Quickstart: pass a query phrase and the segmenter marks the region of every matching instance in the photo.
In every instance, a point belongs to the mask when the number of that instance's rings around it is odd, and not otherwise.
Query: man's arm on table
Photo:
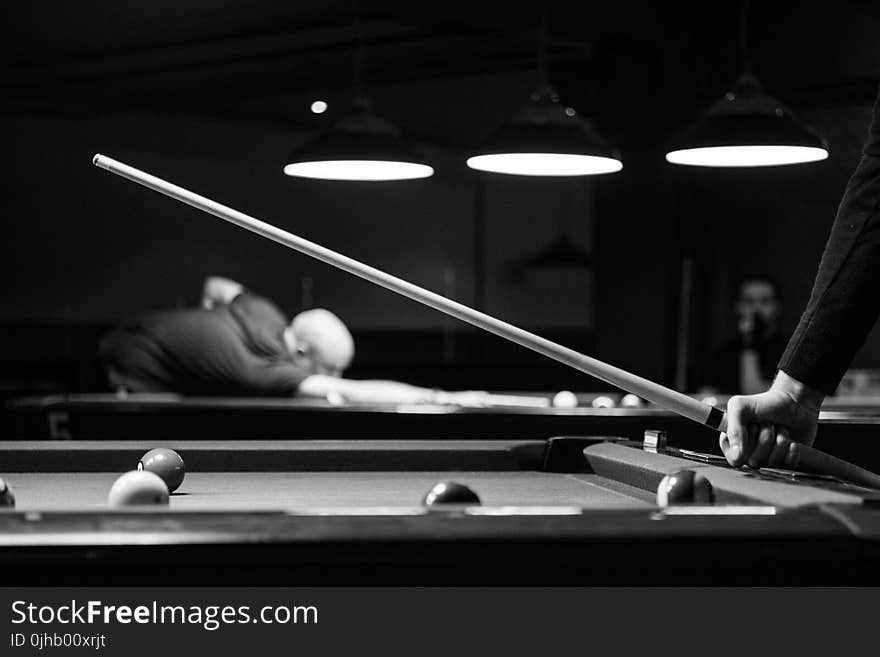
[[[323,375],[311,375],[300,383],[297,390],[297,396],[317,398],[326,398],[330,395],[340,395],[344,401],[358,403],[377,403],[410,404],[428,403],[443,404],[482,405],[487,403],[488,393],[481,391],[450,392],[415,386],[401,382],[382,380],[362,380],[346,379]]]
[[[880,277],[880,116],[880,101],[878,97],[869,139],[860,162],[847,187],[823,255],[809,302],[779,364],[779,372],[769,391],[756,395],[731,398],[728,404],[728,433],[721,436],[723,450],[730,465],[793,465],[791,440],[810,445],[815,438],[820,406],[826,394],[833,394],[840,380],[880,314],[880,294],[876,291]]]

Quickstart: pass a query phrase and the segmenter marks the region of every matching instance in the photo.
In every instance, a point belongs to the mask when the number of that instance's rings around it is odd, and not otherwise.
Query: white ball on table
[[[162,478],[151,472],[142,470],[128,471],[116,479],[108,494],[108,506],[113,507],[140,506],[166,506],[169,502],[169,490]]]
[[[552,401],[553,407],[560,408],[574,408],[578,406],[578,400],[576,395],[572,391],[563,390],[555,394]]]

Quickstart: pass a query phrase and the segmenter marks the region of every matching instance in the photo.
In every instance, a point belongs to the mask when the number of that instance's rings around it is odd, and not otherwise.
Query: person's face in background
[[[342,321],[332,313],[323,309],[312,309],[297,315],[285,331],[285,342],[294,361],[301,367],[312,374],[340,377],[351,363],[354,355],[354,343],[350,333]]]
[[[750,331],[755,324],[760,325],[765,336],[771,334],[776,331],[781,308],[774,285],[768,281],[758,280],[744,281],[741,286],[736,308],[740,329],[744,333]]]
[[[347,366],[347,362],[338,356],[333,349],[328,349],[322,344],[310,344],[304,341],[300,341],[300,348],[296,351],[295,361],[301,367],[314,374],[330,376],[338,378],[342,376]]]

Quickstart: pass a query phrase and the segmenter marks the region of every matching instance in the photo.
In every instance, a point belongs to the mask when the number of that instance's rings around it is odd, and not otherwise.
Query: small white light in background
[[[317,100],[312,103],[310,107],[312,113],[317,114],[322,114],[327,110],[328,106],[326,102],[321,100]]]

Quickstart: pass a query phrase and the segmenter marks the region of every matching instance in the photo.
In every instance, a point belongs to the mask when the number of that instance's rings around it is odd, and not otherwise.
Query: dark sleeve
[[[242,331],[244,343],[247,353],[240,353],[235,371],[235,377],[242,388],[252,394],[269,395],[290,395],[296,392],[300,383],[310,374],[291,361],[283,337],[283,333],[288,324],[288,318],[268,299],[249,292],[244,292],[236,297],[228,307],[230,314]]]
[[[833,394],[843,375],[880,314],[880,116],[880,97],[875,105],[870,135],[859,164],[848,184],[823,255],[808,305],[779,363],[779,368],[796,379],[828,394]]]
[[[118,378],[134,390],[160,390],[196,395],[292,395],[309,373],[289,360],[256,354],[244,343],[241,326],[224,308],[215,310],[198,309],[161,313],[144,318],[136,324],[112,334],[101,345],[102,357],[118,374]]]
[[[243,390],[250,394],[270,396],[289,396],[295,394],[299,386],[310,374],[302,368],[292,363],[284,361],[266,362],[250,361],[242,368],[239,380]]]
[[[229,311],[242,330],[246,345],[255,355],[273,358],[287,358],[287,352],[283,337],[283,332],[288,323],[286,316],[273,304],[269,300],[249,292],[244,292],[236,297],[228,306]]]
[[[137,392],[174,390],[173,377],[168,369],[162,352],[154,341],[136,323],[122,326],[102,336],[98,349],[100,359],[107,370],[109,383],[114,387],[121,386],[131,391]]]

